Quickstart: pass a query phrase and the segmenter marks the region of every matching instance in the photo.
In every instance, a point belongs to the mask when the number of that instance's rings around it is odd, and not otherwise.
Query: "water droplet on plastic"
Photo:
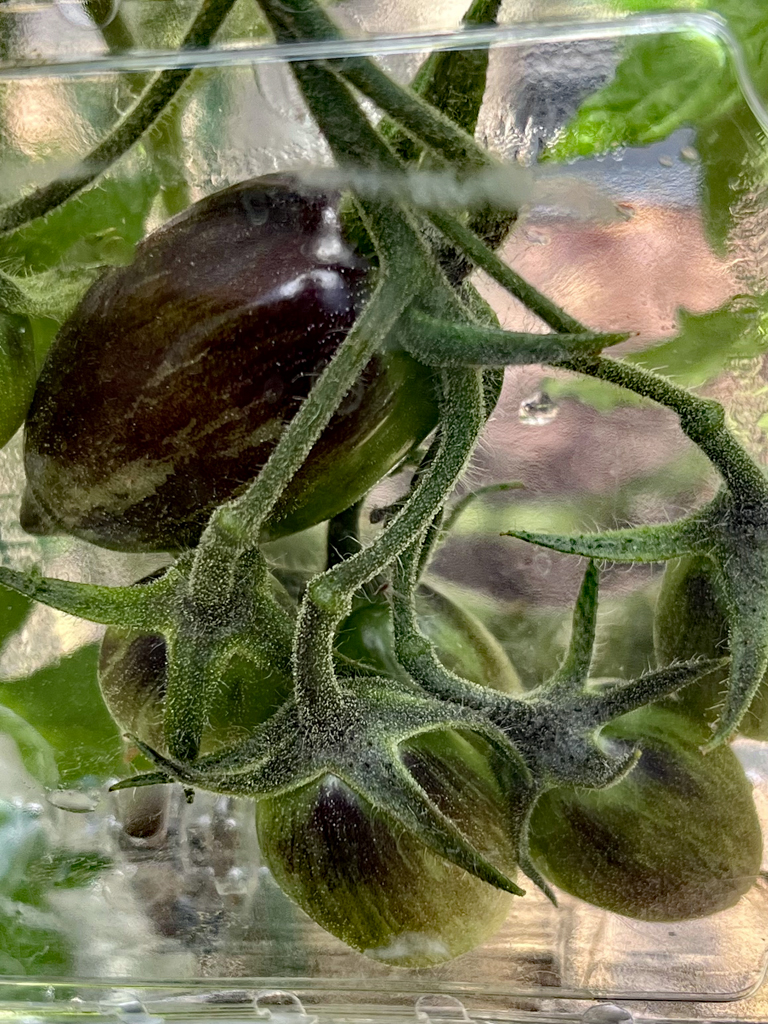
[[[92,793],[70,790],[58,790],[47,794],[47,800],[53,806],[63,810],[75,813],[88,813],[94,811],[98,804],[99,796]]]
[[[680,159],[685,162],[690,163],[697,163],[700,157],[697,150],[692,146],[686,146],[680,150]]]
[[[540,391],[520,403],[519,410],[519,418],[522,423],[531,426],[542,426],[551,423],[557,416],[559,412],[559,405],[544,391]]]
[[[582,1015],[582,1020],[587,1024],[621,1024],[621,1022],[631,1022],[633,1019],[632,1014],[626,1009],[611,1003],[598,1004],[587,1009]]]
[[[293,992],[281,990],[264,990],[257,993],[254,998],[254,1008],[258,1017],[270,1019],[277,1024],[283,1024],[283,1022],[302,1022],[302,1024],[316,1024],[317,1017],[307,1015],[306,1011],[299,997]]]
[[[417,1020],[427,1022],[436,1021],[469,1021],[470,1019],[464,1004],[458,999],[449,995],[425,995],[418,999],[415,1006],[415,1013]]]
[[[241,868],[233,867],[222,876],[215,876],[214,881],[215,887],[220,896],[245,895],[248,890],[248,879],[245,872]]]
[[[117,1016],[119,1020],[133,1024],[163,1024],[164,1018],[150,1014],[145,1006],[140,1000],[133,998],[127,998],[127,993],[116,993],[114,997],[108,998],[100,1001],[99,1005],[101,1009]]]
[[[121,0],[98,0],[89,4],[87,10],[85,5],[77,0],[57,0],[57,6],[63,18],[77,27],[94,31],[109,25],[117,15]]]
[[[674,165],[674,161],[672,157],[668,155],[663,155],[658,158],[659,165],[666,168],[670,168]]]

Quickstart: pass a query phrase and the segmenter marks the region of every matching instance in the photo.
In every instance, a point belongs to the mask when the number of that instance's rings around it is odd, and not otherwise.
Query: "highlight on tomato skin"
[[[713,914],[733,906],[756,882],[761,865],[763,841],[750,782],[731,747],[721,746],[704,755],[699,748],[711,735],[710,730],[671,710],[651,705],[616,720],[604,729],[608,742],[640,746],[642,752],[636,765],[623,780],[603,790],[552,789],[539,798],[530,820],[530,854],[542,874],[559,888],[601,908],[645,921],[681,921]]]
[[[133,551],[185,549],[195,544],[214,508],[243,491],[264,464],[282,432],[366,304],[372,285],[372,267],[346,243],[338,215],[339,195],[309,188],[286,174],[246,181],[201,200],[142,241],[131,265],[109,268],[91,287],[52,345],[39,378],[25,427],[25,466],[28,484],[21,511],[22,527],[35,534],[66,532],[105,547]],[[276,507],[265,529],[266,538],[290,534],[324,520],[353,504],[434,428],[438,414],[430,372],[395,347],[371,360]]]
[[[430,967],[453,958],[485,942],[499,930],[518,898],[495,888],[431,853],[422,843],[353,790],[342,778],[329,774],[304,786],[261,799],[256,803],[256,824],[262,857],[280,887],[318,924],[366,956],[399,967]],[[492,753],[484,741],[452,731],[426,734],[410,742],[402,754],[405,765],[444,813],[451,817],[475,846],[513,879],[516,873],[516,845],[510,810],[510,794],[498,781]]]

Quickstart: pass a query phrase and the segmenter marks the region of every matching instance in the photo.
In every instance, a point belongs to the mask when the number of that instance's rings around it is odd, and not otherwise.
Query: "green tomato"
[[[0,406],[0,448],[6,444],[22,424],[34,392],[36,377],[36,367],[32,324],[29,317],[0,312],[0,383],[2,387],[2,402]]]
[[[696,555],[687,555],[667,563],[654,617],[654,645],[658,662],[662,665],[697,657],[722,658],[728,655],[728,632],[727,613],[712,584],[713,565],[707,558]],[[696,721],[713,725],[724,702],[727,686],[728,670],[726,666],[709,675],[699,682],[685,688],[664,703],[668,706],[680,710]],[[764,678],[749,708],[740,724],[738,734],[752,739],[768,741],[768,679]]]
[[[122,732],[136,737],[160,753],[167,754],[164,732],[164,703],[167,675],[166,643],[163,637],[111,626],[103,638],[99,660],[99,685],[106,707]],[[264,669],[239,656],[235,656],[227,664],[213,699],[201,741],[201,752],[206,753],[225,745],[246,739],[252,729],[273,714],[292,692],[292,681],[277,671]]]
[[[602,731],[607,741],[626,747],[639,745],[642,752],[637,763],[623,780],[603,790],[552,789],[539,798],[530,820],[530,854],[542,874],[560,888],[596,906],[631,917],[649,921],[677,921],[709,915],[730,907],[756,882],[762,858],[762,837],[751,785],[732,749],[723,745],[704,756],[699,747],[711,736],[710,730],[671,710],[650,706],[616,720]]]
[[[421,630],[434,643],[439,658],[446,668],[471,681],[507,693],[523,693],[523,688],[518,675],[500,643],[478,618],[452,600],[434,585],[420,584],[416,597],[417,618]],[[351,660],[362,663],[379,672],[407,681],[408,677],[397,661],[394,652],[394,636],[390,606],[384,594],[378,594],[376,598],[359,602],[339,630],[336,647],[338,652]]]
[[[299,787],[257,800],[256,823],[263,860],[284,892],[321,926],[368,957],[401,967],[428,967],[446,961],[488,940],[502,925],[515,897],[483,882],[430,852],[422,843],[352,789],[343,779],[330,774]],[[453,730],[424,735],[410,742],[401,754],[405,765],[442,811],[454,821],[477,848],[514,879],[516,871],[516,846],[508,790],[498,780],[493,751],[476,737],[466,737]]]

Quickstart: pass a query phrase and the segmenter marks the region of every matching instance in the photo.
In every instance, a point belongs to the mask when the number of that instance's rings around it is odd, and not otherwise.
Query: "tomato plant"
[[[725,741],[743,727],[768,666],[768,480],[729,426],[722,406],[647,368],[687,358],[702,326],[740,336],[764,307],[761,301],[721,308],[712,319],[687,317],[682,335],[649,358],[610,358],[603,351],[627,334],[598,335],[523,278],[496,253],[519,212],[506,187],[512,173],[474,135],[486,88],[487,49],[431,56],[407,89],[366,56],[295,60],[289,70],[327,147],[338,192],[288,173],[245,181],[196,202],[142,241],[126,265],[135,230],[67,318],[38,379],[24,432],[27,488],[20,519],[31,533],[64,532],[102,546],[133,551],[170,550],[173,564],[140,587],[104,587],[0,567],[0,582],[27,597],[108,626],[100,658],[101,691],[115,721],[153,763],[153,770],[117,787],[171,783],[252,799],[263,856],[281,887],[321,925],[368,956],[403,966],[430,966],[471,948],[494,932],[509,909],[519,871],[550,896],[549,881],[611,910],[654,921],[706,915],[733,905],[757,877],[761,843],[749,782]],[[677,522],[568,537],[508,528],[508,535],[587,559],[565,658],[525,693],[497,642],[467,612],[424,584],[425,569],[451,523],[451,498],[472,462],[498,395],[503,367],[545,363],[668,408],[721,479],[716,496]],[[697,643],[673,651],[662,668],[598,688],[592,685],[600,560],[652,562],[704,559],[712,593],[681,630]],[[157,121],[190,73],[184,60],[133,94],[130,108],[66,178],[40,186],[0,209],[0,232],[34,244],[18,280],[57,260],[45,218],[74,225],[67,203],[131,149],[139,162],[182,121]],[[356,528],[291,606],[275,587],[268,540],[332,518],[335,528],[405,456],[412,472],[364,542]],[[636,87],[647,56],[643,41],[613,90],[609,84],[557,144],[583,153],[596,126],[636,131]],[[260,13],[277,43],[335,45],[342,35],[326,8],[314,0],[259,0]],[[144,211],[187,201],[186,154],[179,133],[147,176]],[[504,330],[466,282],[479,269],[541,322],[533,333]],[[656,704],[688,687],[677,708],[702,698],[699,680],[720,671],[715,728]],[[233,0],[208,0],[183,37],[183,48],[199,51],[223,22]],[[5,436],[21,415],[33,379],[5,342],[2,373],[15,378]],[[499,0],[473,0],[467,24],[495,22]],[[689,92],[687,75],[663,90],[661,126],[673,123],[667,97]],[[22,293],[18,309],[0,295],[2,316],[27,316]],[[699,117],[703,98],[697,93],[683,109]],[[729,664],[721,655],[726,620]]]

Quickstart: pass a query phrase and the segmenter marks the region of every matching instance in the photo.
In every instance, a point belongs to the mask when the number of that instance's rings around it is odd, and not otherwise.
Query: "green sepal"
[[[168,620],[168,598],[172,582],[170,574],[143,587],[108,587],[43,577],[38,571],[22,572],[0,565],[0,585],[46,605],[87,620],[109,625],[120,625],[148,631],[161,630]]]
[[[175,782],[174,778],[164,772],[157,771],[155,772],[147,772],[116,782],[109,787],[109,792],[112,792],[125,789],[131,789],[162,784],[171,784]],[[139,741],[135,739],[133,740],[147,756],[154,756],[154,752],[152,751]]]
[[[665,561],[699,549],[701,540],[697,538],[696,522],[685,520],[679,523],[606,531],[599,533],[567,536],[518,530],[505,531],[502,536],[510,536],[563,553],[579,555],[590,559],[623,562],[652,562]]]
[[[596,354],[604,348],[626,341],[630,334],[604,334],[583,332],[578,334],[544,334],[513,332],[477,324],[464,324],[442,320],[414,311],[409,315],[400,339],[406,350],[415,358],[435,367],[484,367],[562,362],[575,355]]]
[[[418,838],[428,849],[483,881],[514,894],[521,894],[520,888],[474,848],[455,824],[441,812],[405,768],[399,749],[404,742],[425,733],[458,728],[493,736],[497,745],[504,746],[518,773],[526,771],[514,752],[487,721],[468,708],[442,703],[402,689],[388,679],[362,677],[355,680],[354,689],[340,685],[340,701],[332,707],[316,708],[309,720],[291,700],[244,744],[188,764],[165,758],[141,745],[141,749],[157,763],[163,775],[169,774],[185,785],[219,792],[258,798],[300,787],[328,774],[336,776],[363,799]]]

